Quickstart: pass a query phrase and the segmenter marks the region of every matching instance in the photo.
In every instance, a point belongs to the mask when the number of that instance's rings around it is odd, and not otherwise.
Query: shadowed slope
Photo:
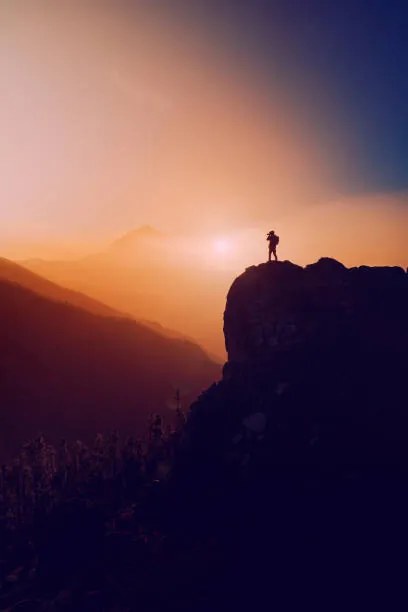
[[[0,420],[0,451],[13,450],[24,438],[42,431],[53,438],[94,435],[96,431],[117,428],[130,432],[142,427],[151,411],[170,412],[167,405],[174,393],[175,387],[180,387],[191,398],[218,376],[219,369],[196,344],[182,340],[166,338],[143,325],[128,319],[100,317],[72,306],[51,301],[16,285],[0,281]]]

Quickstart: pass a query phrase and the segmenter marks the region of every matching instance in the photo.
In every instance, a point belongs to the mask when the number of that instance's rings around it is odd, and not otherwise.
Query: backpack
[[[279,243],[279,236],[275,235],[277,234],[272,234],[272,232],[270,232],[267,237],[268,240],[276,247]]]

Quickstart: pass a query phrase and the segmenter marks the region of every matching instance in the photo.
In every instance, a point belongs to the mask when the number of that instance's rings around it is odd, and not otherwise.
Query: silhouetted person
[[[279,235],[278,237],[272,229],[267,235],[267,240],[269,244],[269,256],[268,260],[270,263],[272,254],[274,255],[275,261],[278,261],[278,259],[276,251],[277,246],[279,243]]]

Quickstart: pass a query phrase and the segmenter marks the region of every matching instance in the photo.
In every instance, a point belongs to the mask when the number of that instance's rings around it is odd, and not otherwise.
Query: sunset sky
[[[33,256],[66,257],[94,251],[136,226],[148,224],[185,241],[189,235],[198,248],[224,263],[231,259],[237,268],[262,255],[264,232],[274,227],[282,238],[282,256],[304,263],[321,255],[333,255],[349,263],[385,263],[407,265],[408,157],[408,13],[402,0],[306,1],[217,0],[83,1],[2,0],[0,7],[0,72],[2,83],[0,114],[0,241],[0,255],[21,258]]]

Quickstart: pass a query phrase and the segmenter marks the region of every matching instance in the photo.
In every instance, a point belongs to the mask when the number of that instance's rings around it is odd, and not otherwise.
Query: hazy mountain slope
[[[0,453],[4,455],[27,437],[42,431],[53,437],[78,437],[113,428],[125,430],[129,433],[144,426],[150,411],[170,412],[168,406],[176,386],[189,392],[186,403],[219,375],[219,369],[198,346],[186,341],[167,338],[130,319],[100,317],[66,304],[54,302],[16,285],[0,280]]]
[[[34,272],[25,267],[5,258],[0,258],[0,280],[4,280],[16,283],[45,297],[55,301],[67,303],[78,307],[98,315],[113,317],[118,317],[133,318],[131,314],[117,310],[100,301],[89,296],[84,293],[70,289],[57,284]],[[143,319],[138,322],[150,328],[158,333],[169,338],[190,339],[180,332],[166,327],[154,321]],[[40,266],[40,260],[36,261]],[[55,262],[57,266],[59,262]]]
[[[60,302],[65,302],[84,309],[94,314],[106,316],[125,316],[124,314],[80,292],[65,288],[54,283],[24,267],[23,266],[4,258],[0,258],[0,280],[3,280],[16,283],[45,297]]]
[[[73,262],[34,260],[25,261],[23,265],[31,270],[67,287],[83,292],[107,304],[113,308],[126,312],[139,319],[156,321],[167,328],[176,330],[182,334],[195,339],[211,353],[223,358],[225,349],[222,331],[222,314],[225,298],[230,282],[230,274],[224,270],[198,268],[179,248],[178,241],[149,228],[141,228],[127,234],[113,243],[103,252]]]

